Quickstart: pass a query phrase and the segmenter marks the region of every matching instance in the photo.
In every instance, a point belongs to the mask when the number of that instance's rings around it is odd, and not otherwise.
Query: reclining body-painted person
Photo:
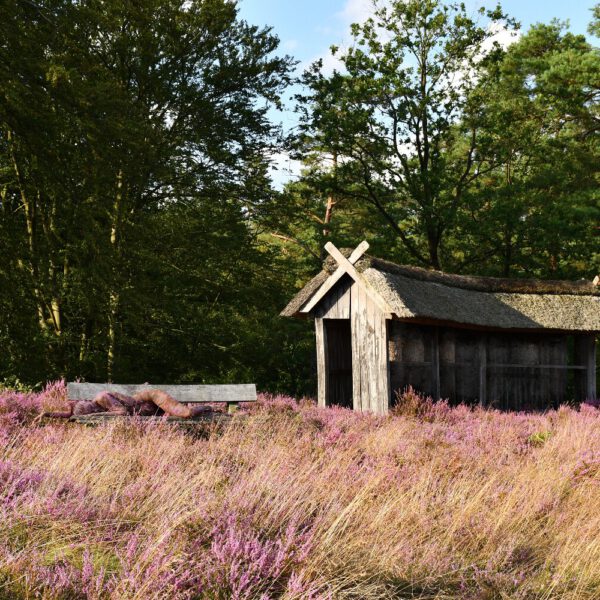
[[[211,411],[211,407],[201,406],[190,407],[178,401],[162,390],[153,389],[142,391],[130,396],[116,392],[104,391],[99,393],[91,400],[68,401],[69,409],[61,412],[43,412],[40,417],[67,418],[77,415],[84,415],[96,413],[106,413],[116,415],[138,415],[143,416],[164,415],[188,418]]]

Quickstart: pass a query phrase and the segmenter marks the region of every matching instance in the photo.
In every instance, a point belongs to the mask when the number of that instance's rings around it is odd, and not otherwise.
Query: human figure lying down
[[[116,392],[106,391],[100,392],[91,400],[68,401],[69,409],[61,412],[44,412],[39,417],[68,418],[77,415],[84,415],[96,413],[106,413],[116,415],[135,415],[146,416],[165,415],[186,418],[190,418],[204,413],[211,412],[211,408],[206,406],[195,406],[191,407],[178,401],[164,391],[157,389],[151,389],[139,392],[131,396]]]

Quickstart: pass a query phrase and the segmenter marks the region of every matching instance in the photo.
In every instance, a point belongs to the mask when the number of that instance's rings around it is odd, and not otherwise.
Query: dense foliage
[[[463,4],[442,3],[436,0],[399,0],[385,3],[370,20],[352,27],[354,43],[344,52],[332,47],[344,68],[328,76],[318,61],[303,76],[306,92],[300,96],[300,110],[304,134],[299,141],[300,154],[310,152],[304,179],[292,192],[301,199],[308,188],[334,199],[334,215],[327,227],[335,236],[354,241],[361,231],[371,234],[379,253],[403,262],[452,271],[513,276],[562,277],[591,276],[598,267],[598,224],[600,217],[598,198],[598,101],[600,93],[600,54],[584,37],[566,32],[561,22],[535,26],[507,47],[506,40],[516,24],[498,9],[472,17]]]
[[[257,246],[255,219],[275,201],[265,173],[270,153],[278,146],[279,132],[266,116],[286,84],[292,59],[274,54],[279,40],[271,32],[240,21],[234,3],[218,0],[191,3],[177,0],[136,3],[50,0],[42,2],[2,2],[0,26],[0,194],[0,306],[1,371],[34,382],[54,374],[104,380],[256,380],[264,385],[276,383],[270,345],[287,346],[286,333],[273,324],[283,302],[287,278],[268,248]],[[284,350],[289,361],[295,349]]]
[[[542,415],[511,414],[437,404],[409,393],[402,399],[396,415],[380,418],[339,408],[323,409],[285,397],[263,397],[256,407],[224,429],[208,429],[193,436],[168,425],[131,421],[89,429],[70,424],[31,425],[31,414],[43,406],[59,406],[65,389],[59,382],[39,394],[0,392],[0,439],[5,450],[0,458],[0,592],[2,598],[175,599],[263,599],[396,598],[492,600],[496,598],[584,600],[598,598],[600,470],[600,412],[593,407],[565,408]]]
[[[349,247],[366,238],[379,257],[465,273],[560,278],[592,277],[600,270],[598,181],[600,54],[583,35],[570,34],[559,22],[536,25],[506,48],[495,43],[497,32],[517,25],[498,8],[474,18],[460,5],[420,0],[386,2],[367,23],[352,26],[355,43],[339,56],[344,71],[325,74],[318,63],[306,71],[298,104],[303,132],[286,141],[271,117],[292,77],[293,58],[278,55],[276,34],[239,19],[235,2],[223,0],[146,0],[142,1],[0,0],[0,375],[34,383],[60,376],[113,381],[194,382],[254,381],[264,389],[301,393],[311,392],[312,347],[310,326],[280,320],[278,313],[292,295],[320,266],[325,238]],[[280,192],[274,189],[268,175],[269,160],[286,146],[305,160],[304,174]],[[596,9],[589,33],[597,33],[600,11]]]

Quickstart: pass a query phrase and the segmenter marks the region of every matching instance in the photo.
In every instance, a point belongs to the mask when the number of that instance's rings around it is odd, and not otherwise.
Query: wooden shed
[[[504,409],[535,410],[554,407],[564,402],[596,399],[596,340],[600,327],[600,287],[594,282],[541,281],[462,276],[399,265],[364,255],[369,244],[363,242],[352,252],[340,252],[331,242],[325,246],[330,255],[323,268],[290,302],[282,312],[283,316],[310,318],[315,320],[318,381],[318,400],[320,405],[339,405],[380,414],[386,413],[400,391],[410,385],[422,393],[454,402],[477,403]]]

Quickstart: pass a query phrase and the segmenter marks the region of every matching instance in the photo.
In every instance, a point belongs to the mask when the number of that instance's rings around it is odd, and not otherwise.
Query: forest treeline
[[[331,48],[341,67],[330,74],[319,61],[298,76],[295,58],[281,54],[276,33],[262,24],[245,23],[229,0],[101,0],[0,0],[0,377],[34,383],[59,377],[128,382],[255,382],[263,389],[299,394],[312,392],[313,349],[311,324],[291,322],[277,316],[290,297],[320,268],[324,241],[350,247],[367,238],[375,255],[395,261],[453,272],[513,277],[590,278],[600,271],[599,139],[600,53],[593,40],[600,35],[600,5],[590,12],[589,37],[573,34],[559,21],[536,25],[525,31],[498,7],[471,15],[464,7],[435,0],[394,0],[384,3],[367,22],[351,26],[353,42],[345,49]],[[271,181],[269,163],[282,151],[303,161],[303,174],[278,191]],[[276,110],[294,89],[299,126],[290,133],[279,129]],[[516,33],[511,44],[499,44],[511,31]]]

